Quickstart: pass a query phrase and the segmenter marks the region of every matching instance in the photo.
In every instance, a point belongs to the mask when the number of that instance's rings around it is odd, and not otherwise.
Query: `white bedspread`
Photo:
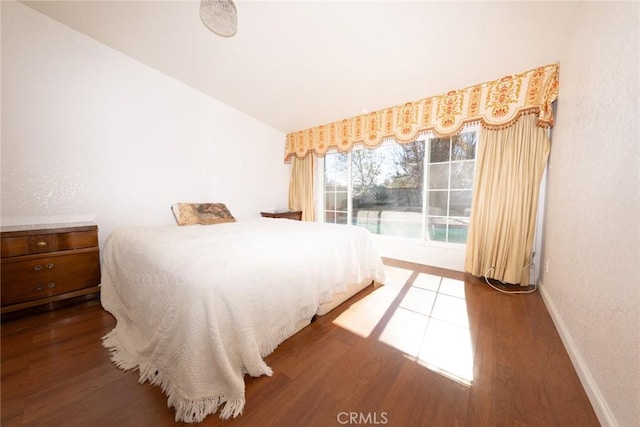
[[[168,398],[168,405],[175,408],[177,421],[198,422],[220,409],[220,418],[240,415],[245,404],[243,375],[271,375],[272,371],[262,359],[292,334],[297,323],[312,316],[321,304],[351,284],[370,279],[384,284],[384,273],[381,260],[372,244],[368,230],[355,226],[309,223],[280,219],[254,218],[225,224],[124,228],[116,231],[108,238],[103,253],[101,303],[117,320],[116,327],[104,337],[103,343],[112,353],[112,360],[122,369],[139,369],[140,381],[160,385]]]

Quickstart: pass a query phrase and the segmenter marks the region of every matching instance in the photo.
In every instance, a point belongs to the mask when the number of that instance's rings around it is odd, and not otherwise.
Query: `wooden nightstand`
[[[268,212],[260,212],[262,217],[275,218],[282,218],[296,220],[301,221],[302,211],[272,211]]]
[[[1,261],[0,282],[1,290],[0,299],[1,313],[6,313],[79,296],[99,292],[99,285],[101,280],[97,225],[89,223],[57,224],[1,227]]]

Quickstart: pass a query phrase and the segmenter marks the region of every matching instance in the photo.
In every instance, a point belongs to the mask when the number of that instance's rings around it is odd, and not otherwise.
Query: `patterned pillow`
[[[178,225],[186,225],[197,224],[199,223],[199,219],[196,212],[191,203],[177,203],[171,206],[171,210]]]
[[[224,204],[220,203],[175,203],[171,208],[178,225],[205,224],[215,224],[229,222],[235,222],[235,219]]]
[[[205,203],[196,205],[196,209],[199,216],[201,224],[213,224],[231,222],[235,222],[235,219],[225,205],[221,203]]]

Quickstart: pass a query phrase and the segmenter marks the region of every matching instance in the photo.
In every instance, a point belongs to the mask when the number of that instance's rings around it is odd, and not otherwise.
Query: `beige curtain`
[[[313,177],[313,155],[309,154],[302,159],[293,158],[291,168],[289,192],[289,210],[302,210],[302,221],[314,221]]]
[[[502,130],[487,130],[483,129],[480,133],[471,217],[466,251],[465,270],[477,276],[483,276],[514,284],[528,285],[531,256],[534,236],[540,183],[545,167],[550,149],[550,142],[547,136],[547,130],[536,126],[537,117],[534,113],[520,118],[514,125]]]

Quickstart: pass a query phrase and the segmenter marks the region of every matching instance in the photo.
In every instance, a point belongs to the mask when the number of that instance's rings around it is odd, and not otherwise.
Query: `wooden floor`
[[[271,377],[245,378],[247,402],[242,417],[224,421],[211,414],[200,426],[323,426],[358,425],[424,426],[599,426],[595,415],[539,294],[507,295],[496,292],[479,279],[459,273],[385,259],[390,284],[375,290],[369,288],[281,344],[266,360],[275,373]],[[137,383],[137,372],[123,372],[112,364],[99,339],[116,325],[114,320],[96,300],[50,312],[2,322],[1,338],[1,426],[175,426],[174,415],[159,387]]]

